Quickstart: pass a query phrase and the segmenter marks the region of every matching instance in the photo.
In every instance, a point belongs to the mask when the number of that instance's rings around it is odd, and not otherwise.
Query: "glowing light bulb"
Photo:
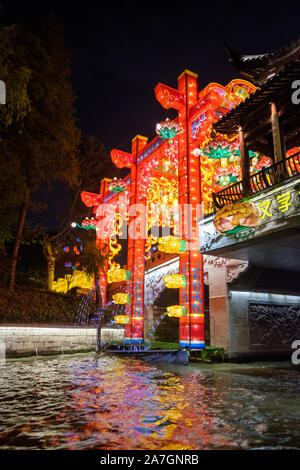
[[[194,156],[199,157],[201,153],[201,150],[198,148],[194,149],[193,152]]]

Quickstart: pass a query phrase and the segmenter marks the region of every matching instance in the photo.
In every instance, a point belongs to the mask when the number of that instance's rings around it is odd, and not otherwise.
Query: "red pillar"
[[[97,218],[96,245],[101,252],[107,249],[109,245],[110,236],[110,232],[105,225],[104,220],[106,215],[105,211],[108,207],[103,204],[103,199],[108,190],[109,185],[112,180],[107,178],[102,178],[100,185],[100,192],[99,194],[100,198],[100,202],[99,206],[102,210]],[[99,271],[100,289],[102,300],[103,305],[107,304],[106,303],[107,293],[107,282],[108,260],[104,267]]]
[[[180,318],[180,347],[187,346],[193,349],[201,349],[205,348],[204,337],[204,293],[203,270],[203,257],[199,251],[199,239],[197,219],[200,215],[201,192],[200,183],[200,170],[199,159],[192,154],[195,147],[193,142],[189,114],[190,109],[194,106],[198,98],[198,75],[186,70],[178,77],[178,91],[185,96],[185,105],[178,111],[178,121],[184,131],[178,135],[179,182],[179,203],[181,211],[181,237],[187,241],[187,251],[180,256],[180,273],[186,276],[187,287],[180,290],[180,304],[186,308],[187,312],[185,317]]]

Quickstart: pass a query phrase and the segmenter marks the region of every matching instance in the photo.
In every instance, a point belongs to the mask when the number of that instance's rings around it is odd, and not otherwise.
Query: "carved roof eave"
[[[276,74],[283,68],[299,58],[300,54],[300,37],[274,52],[254,55],[243,55],[234,50],[224,43],[227,52],[229,56],[229,60],[239,72],[251,78],[256,83],[260,84],[266,81],[271,73]]]
[[[300,59],[286,67],[273,77],[254,93],[226,114],[217,122],[212,126],[217,132],[229,134],[237,132],[239,126],[247,121],[247,117],[257,109],[259,109],[264,105],[270,102],[270,100],[276,98],[280,92],[290,86],[290,83],[298,78],[300,73]]]

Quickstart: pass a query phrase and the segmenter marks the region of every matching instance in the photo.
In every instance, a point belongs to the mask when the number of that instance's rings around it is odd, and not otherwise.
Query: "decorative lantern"
[[[271,162],[270,158],[265,156],[261,157],[256,156],[252,158],[252,170],[253,172],[257,172],[263,170],[263,169],[268,167],[271,166]]]
[[[175,237],[171,235],[168,236],[159,238],[158,243],[158,250],[167,253],[184,253],[186,250],[186,241]]]
[[[217,211],[213,222],[215,227],[218,232],[228,235],[234,234],[245,229],[256,226],[259,220],[259,211],[256,205],[250,202],[243,202],[232,204],[228,204],[221,209]]]
[[[125,191],[126,187],[126,183],[121,179],[114,178],[113,182],[111,182],[109,186],[109,190],[116,193],[121,193]]]
[[[181,127],[178,123],[167,118],[166,120],[161,122],[156,125],[156,132],[161,138],[170,140],[169,141],[169,143],[172,143],[172,138],[174,138],[181,131]]]
[[[239,98],[243,101],[247,98],[249,98],[250,94],[248,90],[244,87],[239,85],[235,85],[233,88],[233,94]]]
[[[167,307],[167,313],[169,317],[185,317],[186,315],[186,308],[178,305],[173,305],[175,306],[171,306]]]
[[[129,316],[123,315],[117,315],[113,317],[115,318],[114,319],[115,323],[122,324],[128,324],[129,322]]]
[[[107,279],[108,283],[118,282],[127,281],[131,279],[131,272],[127,270],[118,268],[113,268],[109,270],[107,274]]]
[[[176,274],[172,274],[165,277],[164,278],[165,283],[167,288],[179,288],[186,287],[186,279],[184,275]]]
[[[232,158],[233,152],[229,143],[225,146],[218,143],[211,143],[213,144],[209,144],[203,149],[203,153],[210,158],[215,159],[222,159],[220,160],[228,159]]]
[[[229,174],[222,174],[219,176],[218,177],[217,183],[224,187],[225,187],[231,184],[236,182],[237,181],[237,177],[232,175],[232,173],[227,173]]]
[[[115,304],[128,304],[130,301],[130,295],[125,293],[118,293],[113,295],[113,300]]]

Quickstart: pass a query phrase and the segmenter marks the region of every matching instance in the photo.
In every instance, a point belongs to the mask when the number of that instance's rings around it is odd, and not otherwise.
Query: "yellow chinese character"
[[[271,213],[268,211],[271,204],[271,200],[267,201],[266,201],[260,204],[259,205],[260,210],[261,208],[262,214],[260,217],[260,220],[264,220],[265,216],[272,217],[272,213]]]
[[[277,200],[280,205],[279,204],[278,209],[282,212],[283,212],[287,211],[292,203],[290,202],[291,196],[290,192],[287,192],[277,196]]]

